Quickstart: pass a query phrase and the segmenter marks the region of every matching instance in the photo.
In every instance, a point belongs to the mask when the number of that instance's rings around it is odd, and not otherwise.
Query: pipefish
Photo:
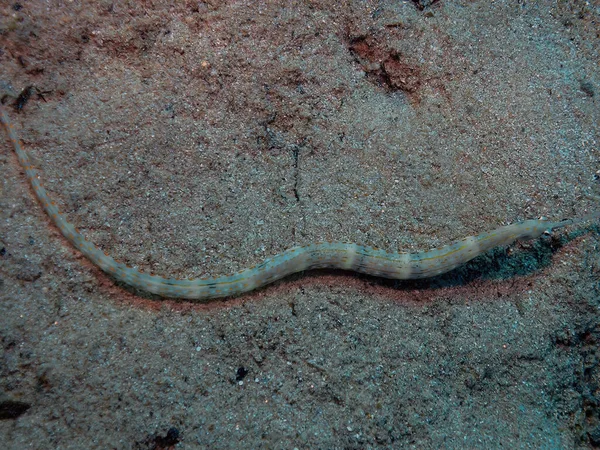
[[[209,278],[181,279],[167,278],[142,272],[117,261],[90,242],[74,227],[58,209],[40,182],[38,172],[25,150],[4,108],[0,105],[0,120],[6,130],[15,152],[35,195],[50,218],[67,240],[93,263],[115,279],[138,289],[164,297],[203,300],[233,296],[248,292],[297,272],[324,268],[348,270],[385,278],[403,280],[429,278],[448,272],[495,247],[510,244],[517,240],[529,240],[539,238],[544,232],[600,218],[600,211],[584,217],[554,222],[545,219],[529,220],[501,227],[493,231],[467,237],[445,246],[415,253],[387,252],[383,250],[347,242],[323,242],[291,248],[253,267],[245,269],[231,275]]]

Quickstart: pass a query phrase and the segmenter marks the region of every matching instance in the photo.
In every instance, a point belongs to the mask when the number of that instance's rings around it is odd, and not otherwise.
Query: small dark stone
[[[589,439],[591,444],[595,447],[598,447],[600,444],[600,427],[597,427],[587,433]]]
[[[236,372],[236,381],[238,381],[238,382],[243,380],[249,372],[249,370],[242,366],[238,368]]]
[[[580,84],[580,88],[584,93],[590,97],[594,97],[595,93],[594,87],[592,83],[587,81],[581,81]]]
[[[17,401],[9,400],[4,401],[0,402],[0,420],[5,420],[16,419],[28,410],[31,406],[29,403]]]
[[[175,445],[179,442],[180,438],[180,433],[178,429],[172,426],[167,432],[166,437],[157,436],[155,439],[155,443],[157,448],[166,448]]]
[[[422,11],[426,8],[430,7],[439,0],[412,0],[415,4],[418,9]]]

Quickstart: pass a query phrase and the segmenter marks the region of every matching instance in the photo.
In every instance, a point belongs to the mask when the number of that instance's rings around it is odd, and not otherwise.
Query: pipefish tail
[[[25,150],[3,106],[0,103],[0,119],[15,152],[35,195],[50,218],[67,240],[93,263],[115,279],[138,289],[164,297],[203,300],[233,296],[248,292],[297,272],[324,268],[348,270],[386,278],[403,280],[428,278],[448,272],[495,247],[509,244],[517,240],[536,239],[545,232],[567,226],[598,219],[600,211],[582,218],[553,222],[544,219],[530,220],[501,227],[493,231],[470,236],[446,246],[420,252],[410,253],[390,252],[347,242],[324,242],[291,248],[280,254],[267,259],[260,264],[231,275],[209,278],[183,279],[166,278],[144,273],[117,261],[90,242],[66,219],[41,185],[37,170]]]

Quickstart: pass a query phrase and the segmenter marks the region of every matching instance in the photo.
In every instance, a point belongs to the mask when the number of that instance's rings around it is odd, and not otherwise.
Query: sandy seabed
[[[343,1],[71,2],[34,0],[0,5],[0,92],[25,146],[41,171],[43,183],[66,216],[94,243],[119,260],[148,272],[177,277],[213,276],[238,271],[293,246],[324,240],[350,241],[393,250],[413,251],[438,246],[519,220],[544,216],[557,220],[599,210],[600,4],[596,1],[539,2],[440,0],[422,8],[413,1]],[[599,445],[600,233],[597,225],[562,230],[539,241],[497,249],[448,275],[427,281],[402,283],[335,271],[301,273],[248,295],[204,305],[155,298],[119,285],[76,252],[53,226],[36,201],[7,139],[2,143],[0,198],[0,437],[7,449],[135,448],[586,448]]]

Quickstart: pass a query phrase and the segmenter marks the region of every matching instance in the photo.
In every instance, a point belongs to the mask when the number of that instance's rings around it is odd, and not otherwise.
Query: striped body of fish
[[[201,300],[239,295],[273,282],[288,275],[305,270],[325,268],[342,269],[393,279],[421,279],[446,273],[497,246],[506,245],[518,240],[535,239],[547,231],[598,218],[599,212],[583,218],[554,222],[542,219],[526,221],[506,226],[474,236],[470,236],[446,246],[416,253],[396,253],[345,242],[322,242],[300,247],[294,247],[255,266],[231,275],[212,278],[176,279],[146,274],[117,261],[103,252],[90,242],[62,215],[41,184],[37,172],[16,133],[4,109],[0,104],[0,119],[36,196],[48,215],[67,240],[92,262],[114,278],[136,288],[165,297]]]

